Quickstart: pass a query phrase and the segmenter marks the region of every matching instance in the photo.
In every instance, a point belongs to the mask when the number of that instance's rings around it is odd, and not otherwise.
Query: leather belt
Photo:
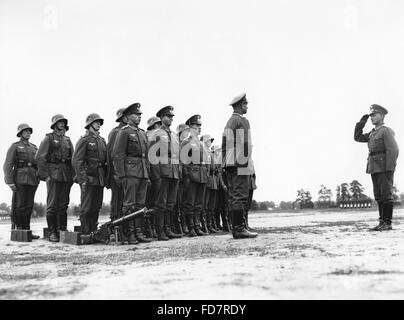
[[[385,151],[377,151],[375,152],[370,152],[369,154],[370,156],[382,154],[385,154]]]

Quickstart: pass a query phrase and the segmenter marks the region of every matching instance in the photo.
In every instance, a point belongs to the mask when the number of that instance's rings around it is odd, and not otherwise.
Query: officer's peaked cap
[[[370,114],[379,113],[380,113],[384,115],[388,113],[388,110],[385,108],[377,104],[372,104],[370,107]]]
[[[139,103],[134,103],[132,104],[126,108],[125,108],[123,112],[123,116],[129,115],[132,114],[142,114],[141,109],[140,111],[141,104]]]
[[[175,109],[171,106],[166,106],[164,107],[157,112],[156,115],[157,117],[162,118],[162,117],[167,115],[174,116],[173,110]]]
[[[199,115],[194,115],[188,119],[185,124],[190,126],[191,125],[197,124],[201,124],[201,116]]]
[[[240,102],[245,101],[246,101],[246,93],[242,93],[240,94],[234,98],[233,99],[230,103],[231,107],[232,106]]]

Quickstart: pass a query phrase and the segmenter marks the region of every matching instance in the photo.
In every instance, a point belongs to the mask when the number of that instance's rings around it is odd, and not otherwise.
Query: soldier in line
[[[385,108],[374,103],[370,108],[370,114],[364,115],[356,125],[354,133],[354,140],[358,142],[364,142],[368,143],[369,153],[366,172],[371,174],[374,192],[374,197],[378,204],[379,214],[379,224],[370,230],[373,231],[384,231],[392,229],[393,203],[394,205],[393,196],[394,172],[395,171],[399,150],[394,135],[394,131],[390,128],[384,125],[384,121],[385,115],[389,112]],[[363,130],[370,115],[374,127],[370,133],[363,134]]]
[[[117,135],[112,154],[116,183],[123,186],[124,196],[122,211],[124,215],[142,209],[145,205],[148,181],[150,168],[148,158],[148,143],[145,131],[139,128],[141,117],[140,103],[134,103],[126,108],[123,112],[127,125],[121,128]],[[143,224],[143,217],[127,222],[125,226],[127,232],[128,244],[136,244],[139,242],[150,242],[152,239],[145,237],[142,230]]]
[[[76,145],[76,149],[73,155],[73,166],[75,170],[77,182],[79,183],[81,190],[81,201],[80,212],[81,232],[85,235],[97,230],[99,212],[101,209],[103,201],[103,190],[106,185],[107,149],[106,143],[99,133],[101,127],[105,121],[97,114],[93,113],[86,118],[85,130],[87,130],[85,135],[80,138]]]
[[[53,132],[47,134],[42,142],[36,155],[36,159],[38,164],[38,175],[41,180],[46,181],[47,191],[47,211],[46,216],[48,228],[49,241],[54,242],[59,242],[59,231],[63,231],[67,230],[67,211],[70,199],[70,193],[73,183],[74,171],[72,165],[73,145],[70,138],[64,134],[69,130],[68,121],[63,115],[57,114],[51,118],[51,128]]]
[[[159,168],[156,166],[150,166],[150,177],[147,188],[146,203],[146,208],[154,208],[160,187],[161,179],[160,180]],[[161,119],[157,117],[153,116],[154,117],[149,118],[147,122],[147,130],[146,134],[150,148],[150,142],[155,139],[154,137],[157,133],[161,126]],[[157,223],[157,213],[153,212],[150,218],[151,222],[150,229],[148,236],[152,238],[157,239],[158,238],[156,229]]]
[[[35,159],[35,155],[37,151],[37,147],[33,144],[29,142],[33,130],[29,125],[24,123],[19,125],[17,129],[17,136],[20,140],[12,144],[8,150],[3,168],[5,180],[5,183],[9,186],[13,193],[12,202],[12,222],[17,229],[22,230],[30,230],[30,220],[34,203],[34,198],[39,182],[37,175],[37,165]],[[39,236],[32,234],[32,239],[39,239]]]
[[[154,208],[157,218],[157,232],[158,240],[165,240],[182,237],[178,234],[172,232],[172,224],[174,220],[174,210],[177,197],[179,176],[180,175],[179,166],[179,143],[177,135],[170,130],[174,115],[172,106],[166,106],[158,111],[155,115],[161,119],[162,125],[150,139],[150,148],[149,159],[151,163],[151,167],[157,172],[160,178],[158,193]]]
[[[228,190],[225,181],[225,175],[223,170],[222,161],[221,147],[217,146],[213,146],[215,162],[217,171],[218,184],[217,197],[215,212],[215,218],[217,230],[222,230],[225,232],[229,232],[230,230],[228,216]],[[223,222],[220,225],[220,219]]]
[[[180,234],[188,234],[189,231],[186,223],[185,212],[183,205],[184,194],[186,189],[189,188],[190,181],[189,176],[186,171],[186,166],[182,162],[180,156],[180,174],[179,185],[177,195],[177,200],[175,209],[176,215],[176,220],[181,223],[176,231]],[[177,131],[178,138],[180,145],[180,155],[182,148],[186,143],[184,140],[189,134],[190,129],[188,125],[182,123],[177,126],[176,132]]]
[[[205,233],[216,233],[217,231],[215,227],[216,224],[215,219],[215,208],[217,192],[218,185],[217,174],[215,173],[216,167],[214,161],[214,156],[211,151],[211,146],[214,139],[208,134],[204,134],[201,138],[206,155],[207,161],[206,165],[208,172],[208,181],[206,185],[205,195],[204,200],[204,207],[202,219],[202,226]]]
[[[107,178],[106,178],[111,189],[111,206],[110,219],[113,221],[122,216],[123,195],[123,191],[122,186],[116,184],[114,177],[115,173],[112,161],[112,153],[117,134],[122,127],[126,125],[124,118],[122,113],[125,108],[120,108],[116,114],[117,118],[116,121],[120,124],[111,130],[108,136],[107,151]],[[110,242],[113,243],[115,242],[115,234],[111,234]]]
[[[184,196],[184,210],[186,217],[188,229],[188,236],[202,236],[207,234],[201,230],[201,223],[200,218],[202,214],[205,188],[208,181],[208,174],[206,166],[203,161],[204,153],[202,143],[198,137],[201,132],[201,128],[202,124],[200,115],[194,115],[187,120],[186,123],[190,128],[190,135],[184,139],[184,144],[181,151],[181,159],[186,169],[185,169],[190,181],[189,188],[186,189]]]
[[[231,218],[233,238],[237,239],[242,238],[252,238],[258,235],[257,233],[249,232],[246,228],[245,216],[246,214],[249,191],[249,181],[251,173],[247,166],[251,156],[251,143],[250,126],[249,122],[243,115],[247,113],[248,105],[245,92],[232,100],[230,104],[233,108],[233,113],[226,125],[222,143],[222,152],[223,162],[225,167],[227,180],[229,191],[229,210]]]

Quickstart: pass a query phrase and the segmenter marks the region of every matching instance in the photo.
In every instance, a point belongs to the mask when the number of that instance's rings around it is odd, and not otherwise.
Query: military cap
[[[244,101],[242,102],[246,101],[246,93],[241,93],[241,94],[237,96],[231,101],[230,105],[232,106],[238,103]]]
[[[182,123],[178,125],[176,129],[177,133],[177,134],[181,134],[184,131],[190,128],[189,126],[183,123]]]
[[[17,137],[20,137],[22,132],[22,131],[27,130],[27,129],[31,131],[31,135],[33,133],[33,129],[27,124],[25,123],[21,123],[23,124],[18,125],[17,130]]]
[[[142,113],[140,109],[141,105],[140,103],[134,103],[132,104],[123,110],[122,114],[125,116],[131,114],[142,114]]]
[[[388,113],[387,109],[386,109],[383,107],[377,104],[372,104],[370,107],[370,115],[374,114],[375,113],[380,113],[384,115],[386,115]]]
[[[117,117],[116,122],[120,122],[121,121],[123,116],[123,112],[125,109],[126,108],[121,108],[117,111],[116,115]]]
[[[214,139],[211,135],[207,134],[205,134],[201,136],[200,141],[204,141],[203,142],[207,141],[211,140],[209,141],[213,141]]]
[[[194,115],[188,119],[185,124],[190,126],[191,125],[197,124],[201,124],[201,116],[199,115]]]
[[[157,117],[162,118],[162,117],[167,115],[172,116],[174,116],[173,109],[175,109],[171,106],[166,106],[159,110],[156,114]]]
[[[57,122],[62,121],[66,122],[65,123],[65,127],[66,131],[69,130],[68,124],[68,120],[61,114],[57,114],[53,116],[51,120],[51,127],[49,128],[53,129]]]
[[[103,126],[104,120],[98,114],[94,113],[93,113],[88,116],[87,115],[85,129],[88,129],[91,124],[96,121],[99,121]]]
[[[147,130],[151,130],[151,127],[157,123],[160,123],[161,125],[161,119],[157,117],[152,117],[148,119],[147,124]]]

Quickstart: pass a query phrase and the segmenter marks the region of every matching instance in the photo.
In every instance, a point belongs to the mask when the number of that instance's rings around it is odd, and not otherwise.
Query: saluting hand
[[[364,114],[360,120],[361,123],[366,123],[369,117],[369,114],[365,114],[365,116]]]

